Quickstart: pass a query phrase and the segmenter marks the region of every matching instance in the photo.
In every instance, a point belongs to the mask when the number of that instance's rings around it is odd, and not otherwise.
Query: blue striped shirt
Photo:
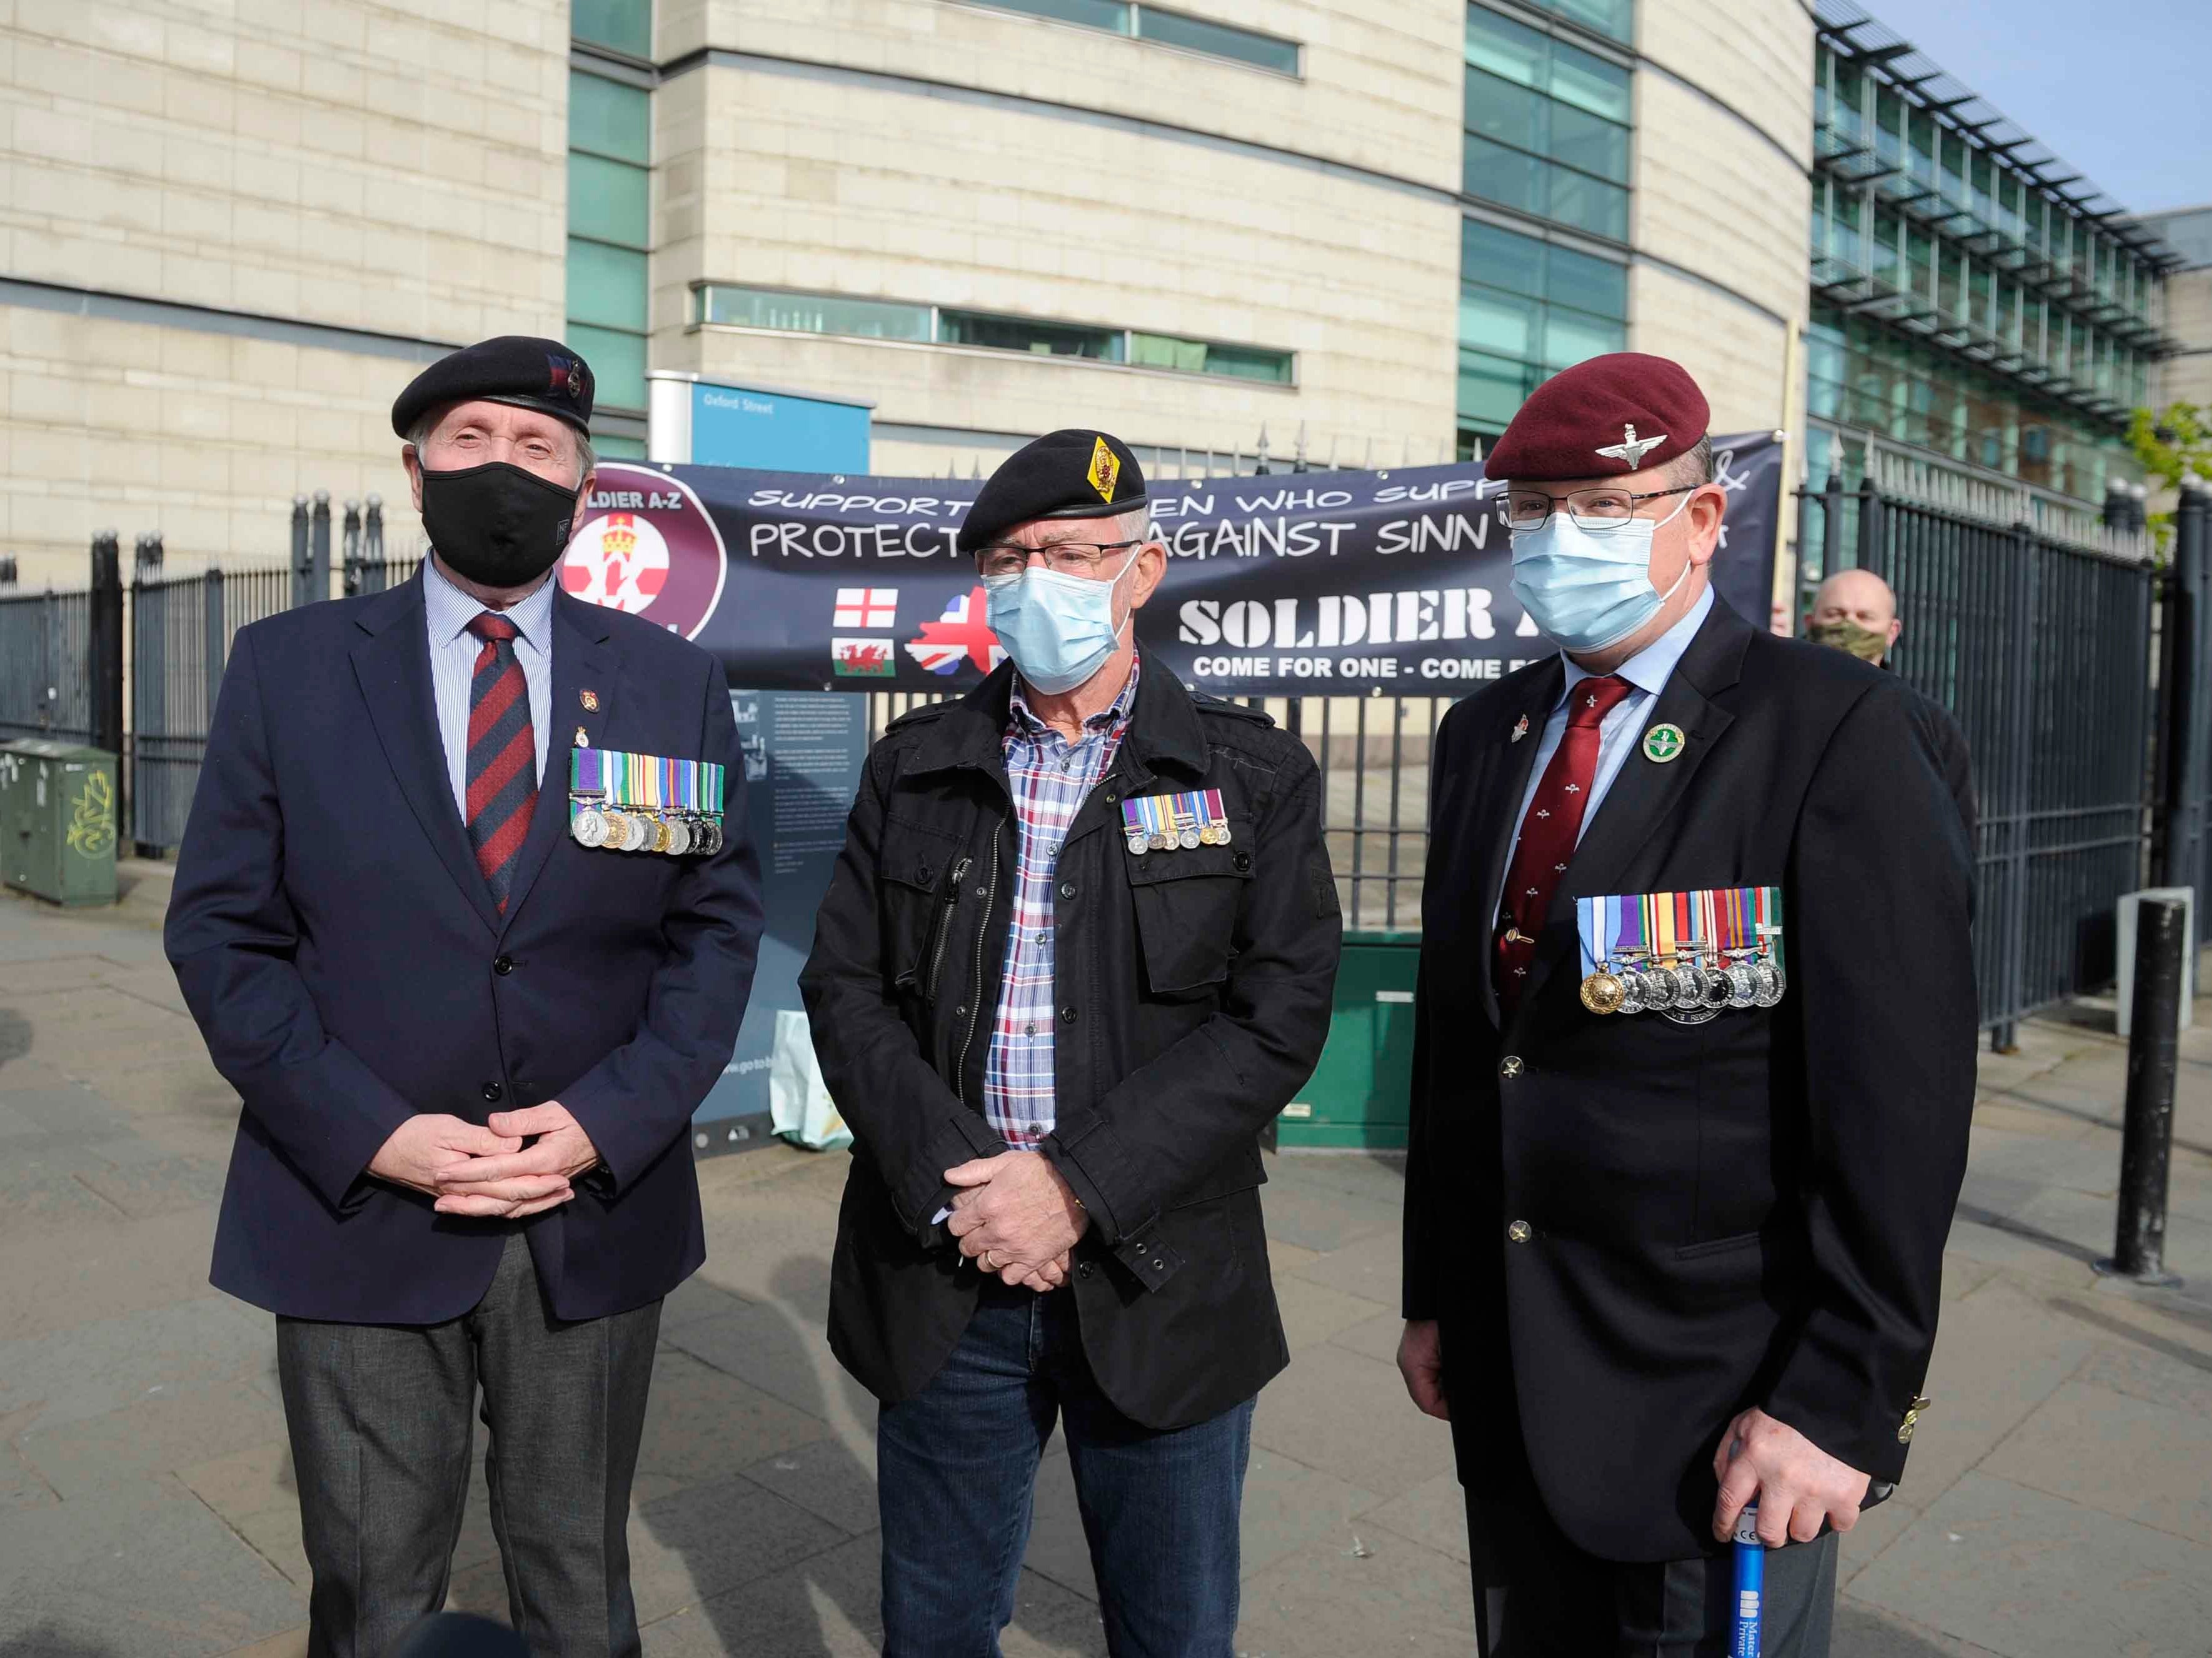
[[[1129,677],[1112,706],[1086,720],[1083,738],[1075,743],[1033,716],[1018,685],[1011,697],[1004,752],[1018,822],[1018,859],[1005,973],[985,1068],[984,1102],[987,1121],[1012,1150],[1033,1151],[1055,1124],[1054,1051],[1054,883],[1057,859],[1073,820],[1089,793],[1110,768],[1128,724],[1139,677],[1133,659]]]
[[[483,642],[465,630],[470,622],[488,608],[444,578],[429,557],[421,566],[435,714],[457,809],[466,822],[467,748],[474,665]],[[550,572],[539,586],[502,614],[520,630],[513,645],[528,688],[538,779],[542,784],[548,750],[550,715],[551,625],[554,587]]]

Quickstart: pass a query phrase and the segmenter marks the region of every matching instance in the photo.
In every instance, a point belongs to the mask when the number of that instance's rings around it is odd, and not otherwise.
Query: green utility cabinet
[[[18,739],[0,744],[0,882],[67,907],[112,904],[117,897],[118,797],[116,756],[104,750],[45,739]]]
[[[1279,1118],[1279,1145],[1283,1149],[1402,1149],[1407,1145],[1419,933],[1408,932],[1359,931],[1345,932],[1328,1040],[1312,1079]]]

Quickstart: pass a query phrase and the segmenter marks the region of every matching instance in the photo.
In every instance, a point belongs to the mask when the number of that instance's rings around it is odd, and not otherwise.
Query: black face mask
[[[510,464],[495,462],[455,471],[422,470],[422,523],[432,545],[446,563],[460,576],[489,587],[512,588],[526,586],[547,571],[561,556],[568,541],[575,510],[576,491]]]

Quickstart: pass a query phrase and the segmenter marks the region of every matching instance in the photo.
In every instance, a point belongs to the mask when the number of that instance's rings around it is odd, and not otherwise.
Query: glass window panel
[[[1464,349],[1459,353],[1458,413],[1462,419],[1502,430],[1534,387],[1534,375],[1528,365]]]
[[[643,165],[650,161],[650,95],[644,90],[588,74],[572,72],[570,81],[569,146]]]
[[[1555,104],[1551,110],[1552,139],[1550,152],[1553,158],[1624,185],[1627,181],[1629,160],[1628,129],[1566,105]]]
[[[572,152],[568,158],[569,190],[568,227],[571,231],[596,240],[643,249],[648,246],[649,174],[645,168]]]
[[[1468,130],[1488,138],[1540,155],[1547,148],[1547,118],[1552,101],[1537,93],[1479,70],[1470,70],[1465,78],[1463,124]]]
[[[939,312],[939,341],[1046,355],[1074,356],[1115,362],[1124,361],[1123,331],[953,311]]]
[[[1600,354],[1621,350],[1625,346],[1625,328],[1621,324],[1557,307],[1547,308],[1543,361],[1551,371],[1563,368]]]
[[[647,331],[647,270],[645,253],[571,238],[567,249],[567,315],[572,319],[640,332]]]
[[[716,286],[702,290],[703,321],[789,331],[925,342],[931,338],[931,317],[928,307],[857,299]]]
[[[571,37],[599,45],[641,59],[652,58],[652,12],[650,0],[571,0]]]
[[[1131,7],[1125,0],[980,0],[981,3],[998,9],[1105,29],[1120,34],[1132,33]]]
[[[1544,245],[1536,240],[1471,219],[1462,221],[1462,278],[1534,296],[1542,295]]]
[[[1205,372],[1207,351],[1206,343],[1135,331],[1130,337],[1130,361],[1134,365],[1191,373]]]
[[[1256,348],[1208,344],[1206,349],[1204,371],[1209,374],[1283,385],[1291,384],[1294,378],[1294,355],[1290,352]]]
[[[1550,214],[1553,218],[1616,240],[1626,241],[1628,234],[1628,194],[1622,188],[1565,168],[1553,167],[1551,172]]]
[[[1459,337],[1462,346],[1482,349],[1500,355],[1525,359],[1536,356],[1541,307],[1537,301],[1469,282],[1462,287],[1459,316]]]
[[[566,327],[565,343],[586,359],[592,367],[595,384],[595,406],[644,411],[647,406],[645,384],[647,343],[643,336],[614,331],[574,321]]]
[[[647,459],[647,446],[643,440],[626,435],[593,433],[592,440],[596,453],[602,459],[628,459],[641,461]]]
[[[1632,0],[1539,0],[1546,8],[1598,33],[1626,43],[1633,40]]]
[[[1549,42],[1544,34],[1479,6],[1468,6],[1465,37],[1465,57],[1468,64],[1521,85],[1539,88],[1545,84]]]
[[[1468,133],[1463,140],[1463,189],[1468,194],[1539,215],[1545,211],[1544,183],[1545,163],[1533,156]]]
[[[1626,318],[1626,269],[1624,265],[1559,247],[1548,248],[1548,264],[1545,294],[1552,301],[1619,320]]]
[[[1550,92],[1556,98],[1595,113],[1624,123],[1631,119],[1630,71],[1561,41],[1553,45]]]
[[[1140,4],[1137,9],[1137,30],[1142,38],[1244,63],[1292,76],[1299,74],[1299,47],[1296,43]]]

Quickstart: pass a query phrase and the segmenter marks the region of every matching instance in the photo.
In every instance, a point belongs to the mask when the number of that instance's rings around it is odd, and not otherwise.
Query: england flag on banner
[[[833,626],[839,628],[867,629],[895,627],[896,590],[890,588],[839,588],[836,592]]]
[[[988,623],[987,591],[979,586],[949,602],[940,620],[923,623],[920,638],[905,645],[908,653],[925,671],[942,675],[952,674],[964,659],[987,675],[1003,660],[1005,653]]]

